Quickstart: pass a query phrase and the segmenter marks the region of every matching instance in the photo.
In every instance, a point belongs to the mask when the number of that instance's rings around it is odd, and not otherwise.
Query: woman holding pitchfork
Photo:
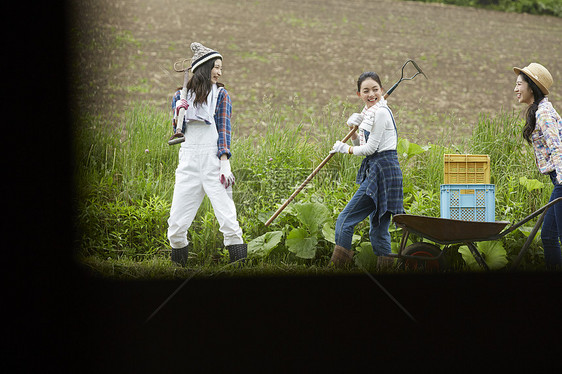
[[[340,153],[364,157],[356,179],[360,187],[337,218],[335,230],[335,246],[331,261],[335,266],[340,267],[350,264],[354,253],[351,249],[353,232],[356,225],[368,216],[370,223],[369,234],[374,253],[378,256],[378,268],[392,264],[393,259],[387,256],[391,251],[391,238],[388,230],[390,225],[391,215],[404,213],[403,201],[402,175],[397,156],[397,132],[393,114],[387,105],[379,76],[373,72],[364,72],[357,81],[357,94],[365,104],[361,113],[353,113],[346,123],[351,128],[358,125],[358,134],[352,135],[353,146],[337,141],[330,153]]]
[[[550,201],[562,196],[562,119],[546,96],[553,81],[551,74],[545,67],[537,63],[532,63],[524,68],[512,68],[517,76],[516,84],[514,89],[518,102],[527,104],[526,121],[523,131],[523,137],[533,148],[537,166],[542,174],[548,174],[554,186]],[[541,238],[544,248],[544,256],[547,269],[559,269],[562,265],[562,257],[560,243],[562,232],[562,204],[558,203],[549,209],[545,215],[541,230]]]

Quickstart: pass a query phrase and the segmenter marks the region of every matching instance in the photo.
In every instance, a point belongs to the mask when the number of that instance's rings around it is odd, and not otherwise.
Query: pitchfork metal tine
[[[419,73],[421,72],[418,72],[411,77],[407,78],[403,78],[402,80],[410,80],[414,79],[417,75],[422,74],[423,74],[426,79],[428,78],[422,73],[424,72]]]
[[[417,75],[422,74],[427,80],[427,77],[419,67],[415,61],[411,59],[410,59],[406,61],[402,67],[401,72],[401,78],[389,89],[385,95],[385,98],[392,93],[401,82],[405,80],[410,80],[414,79]],[[404,69],[408,63],[412,62],[410,63],[412,63],[418,72],[411,77],[407,78],[404,78]]]
[[[419,74],[421,74],[427,79],[428,79],[424,72],[421,69],[417,64],[415,61],[410,59],[410,60],[407,61],[412,63],[418,72],[412,78],[412,79]]]

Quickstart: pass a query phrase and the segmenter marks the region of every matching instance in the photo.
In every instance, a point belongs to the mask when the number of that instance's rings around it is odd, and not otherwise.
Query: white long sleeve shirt
[[[359,128],[359,136],[353,140],[353,154],[360,156],[367,156],[377,152],[382,152],[388,150],[396,150],[397,144],[397,136],[391,113],[386,104],[384,99],[369,109],[364,108],[362,113],[364,118]],[[365,131],[369,131],[370,133],[367,141],[365,143]]]

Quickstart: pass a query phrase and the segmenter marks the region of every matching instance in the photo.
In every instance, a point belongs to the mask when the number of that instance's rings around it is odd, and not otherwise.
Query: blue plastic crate
[[[472,221],[491,222],[495,222],[495,185],[491,184],[442,184],[441,188],[440,209],[442,218]]]

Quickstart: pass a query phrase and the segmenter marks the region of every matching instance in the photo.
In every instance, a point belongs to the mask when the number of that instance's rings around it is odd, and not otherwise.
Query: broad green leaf
[[[408,149],[408,157],[411,157],[421,153],[425,152],[425,149],[419,145],[414,143],[410,143]]]
[[[504,249],[503,244],[499,241],[488,241],[479,243],[478,249],[484,256],[484,258],[488,266],[492,270],[496,270],[504,267],[508,263],[506,250]]]
[[[303,203],[294,205],[294,209],[296,214],[297,219],[308,229],[311,234],[316,234],[319,230],[322,225],[330,218],[330,212],[328,208],[324,205],[319,203]]]
[[[520,227],[514,230],[515,231],[519,232],[525,236],[525,237],[529,237],[529,236],[534,228],[535,227],[527,226],[520,226]],[[536,234],[533,240],[535,240],[541,236],[541,230],[539,229]]]
[[[354,258],[355,263],[360,266],[369,271],[374,271],[376,268],[377,256],[375,255],[370,242],[364,242],[357,248],[357,252]]]
[[[407,140],[403,138],[401,138],[398,140],[397,149],[397,153],[405,157],[409,156],[408,155],[408,150],[410,142]]]
[[[487,242],[483,242],[477,243],[477,247],[483,258],[490,270],[495,270],[503,268],[508,263],[506,250],[503,247],[502,243],[498,241],[489,241]],[[471,270],[482,270],[467,246],[462,246],[457,250],[462,256],[464,261]]]
[[[335,244],[335,230],[332,226],[330,222],[326,222],[323,226],[322,228],[322,232],[325,239],[326,240],[331,243],[334,244]]]
[[[301,228],[296,228],[291,231],[287,236],[286,242],[287,249],[298,257],[307,259],[311,259],[315,257],[316,253],[316,246],[318,242],[317,238],[314,236],[310,237],[308,233],[305,229]]]
[[[544,183],[541,182],[535,179],[528,179],[524,176],[519,178],[519,183],[526,188],[528,192],[530,192],[536,189],[540,189],[544,187]]]
[[[459,247],[458,252],[461,254],[464,261],[471,270],[480,271],[478,270],[483,270],[479,264],[477,263],[470,250],[467,246],[463,246]]]
[[[401,138],[400,138],[397,145],[397,152],[408,159],[418,154],[420,154],[426,151],[427,150],[417,144],[409,142],[408,140]]]
[[[269,232],[256,238],[248,243],[248,255],[254,255],[260,257],[267,256],[281,241],[283,234],[281,231],[272,231],[274,232]]]

